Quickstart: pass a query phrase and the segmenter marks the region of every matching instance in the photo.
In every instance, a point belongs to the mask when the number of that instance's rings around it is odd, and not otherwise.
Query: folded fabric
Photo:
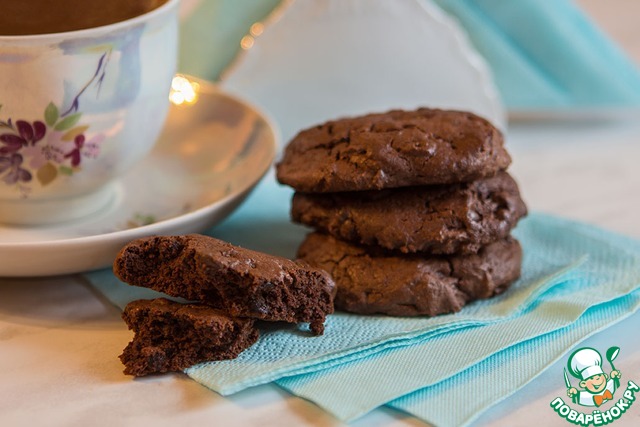
[[[640,73],[636,65],[631,62],[618,47],[603,34],[571,0],[540,1],[536,0],[523,0],[507,2],[500,0],[434,0],[440,7],[457,19],[467,32],[472,43],[490,64],[496,84],[508,109],[522,110],[543,108],[626,106],[640,106]]]
[[[547,368],[575,347],[581,341],[637,312],[640,307],[640,290],[626,296],[591,308],[576,322],[570,326],[511,347],[498,353],[465,371],[437,384],[392,401],[388,406],[404,411],[439,427],[456,426],[466,426],[478,418],[483,412],[511,395],[535,378]],[[562,372],[556,373],[561,383]],[[473,400],[467,397],[474,396]]]
[[[456,374],[501,350],[524,341],[570,325],[590,307],[615,299],[634,291],[640,287],[640,242],[610,233],[595,227],[556,218],[537,216],[545,219],[545,226],[535,231],[540,240],[561,238],[565,243],[552,243],[553,247],[571,250],[572,246],[590,255],[588,261],[566,276],[563,285],[555,287],[539,298],[527,312],[516,318],[482,327],[470,328],[429,339],[407,347],[384,351],[366,359],[310,374],[278,380],[278,384],[298,395],[313,401],[342,419],[351,420],[397,397],[436,383]],[[524,233],[531,222],[525,222],[514,234]],[[375,370],[376,377],[369,375]]]
[[[396,398],[447,379],[482,361],[503,349],[571,325],[592,306],[615,300],[631,288],[640,287],[640,271],[635,280],[625,281],[623,286],[610,286],[606,283],[594,286],[581,278],[588,263],[568,275],[567,281],[544,294],[530,309],[518,317],[485,326],[473,327],[440,335],[409,346],[384,351],[367,358],[310,374],[280,379],[276,383],[294,394],[312,401],[341,419],[351,421]]]
[[[568,326],[577,320],[589,307],[617,299],[640,288],[640,242],[587,225],[538,214],[534,217],[542,226],[536,230],[537,237],[558,249],[583,251],[589,254],[589,260],[567,275],[563,284],[550,290],[522,315],[510,320],[453,332],[427,339],[410,346],[385,351],[365,359],[310,374],[280,379],[277,383],[295,394],[313,401],[341,419],[351,420],[397,397],[437,383],[455,375],[505,348]],[[546,358],[545,347],[541,346],[527,357]],[[531,221],[527,221],[514,234],[525,232]],[[501,378],[487,384],[491,388],[505,380]]]

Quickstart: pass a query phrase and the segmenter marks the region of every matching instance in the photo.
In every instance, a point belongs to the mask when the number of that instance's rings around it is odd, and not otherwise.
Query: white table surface
[[[225,426],[339,426],[343,424],[311,403],[292,396],[274,386],[268,385],[245,391],[231,397],[222,397],[180,374],[174,374],[135,380],[122,374],[122,366],[117,357],[131,337],[117,309],[97,295],[78,276],[44,279],[0,279],[0,426],[78,426],[145,425],[166,426],[206,425]],[[628,121],[592,121],[523,123],[511,125],[508,135],[508,147],[515,158],[511,171],[520,183],[522,192],[530,208],[592,223],[640,239],[640,123]],[[560,376],[565,360],[561,360],[532,382],[482,416],[475,426],[569,426],[550,409],[549,402],[566,392]],[[621,322],[582,343],[601,350],[613,345],[622,347],[616,366],[629,378],[640,380],[640,313]],[[426,424],[398,412],[381,408],[355,422],[352,426],[421,426]],[[612,425],[621,426],[640,426],[640,407],[633,406],[631,411]],[[598,4],[633,5],[625,0],[606,2],[579,0],[597,13]],[[618,29],[621,39],[639,41]]]

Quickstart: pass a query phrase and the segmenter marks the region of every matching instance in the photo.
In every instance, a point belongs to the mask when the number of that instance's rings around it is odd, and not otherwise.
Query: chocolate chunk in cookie
[[[241,248],[211,237],[196,234],[184,236],[159,236],[140,239],[132,242],[123,248],[114,262],[114,272],[119,279],[132,285],[150,288],[170,295],[204,303],[223,310],[235,317],[247,317],[271,321],[282,321],[291,323],[310,322],[313,334],[323,334],[325,316],[333,312],[334,283],[324,271],[310,267],[306,264]]]
[[[510,231],[527,211],[525,205],[520,196],[517,184],[506,172],[500,172],[496,175],[469,183],[441,186],[409,187],[389,190],[316,194],[306,193],[295,193],[292,205],[292,217],[294,221],[310,226],[339,238],[356,244],[373,245],[406,253],[423,251],[435,254],[476,253],[482,246],[508,236]]]
[[[130,303],[126,306],[122,317],[135,335],[133,339],[124,350],[120,358],[125,366],[124,372],[129,375],[142,376],[157,373],[180,371],[201,362],[236,358],[244,350],[257,341],[260,332],[254,327],[254,320],[233,318],[220,311],[201,304],[181,304],[162,298],[152,300],[139,300]]]
[[[277,166],[277,176],[279,181],[302,192],[329,192],[375,190],[398,187],[466,182],[493,175],[500,170],[506,169],[511,160],[503,145],[503,137],[500,131],[486,120],[470,112],[452,111],[422,108],[415,111],[404,111],[396,110],[385,113],[335,120],[300,132],[286,147],[282,160]]]
[[[311,233],[299,248],[298,256],[313,265],[326,270],[332,275],[338,288],[335,303],[336,309],[361,314],[385,314],[395,316],[430,316],[459,311],[465,304],[478,299],[491,297],[504,291],[520,274],[522,252],[519,243],[510,236],[482,248],[476,255],[433,256],[420,254],[393,254],[380,249],[359,247],[320,233]]]

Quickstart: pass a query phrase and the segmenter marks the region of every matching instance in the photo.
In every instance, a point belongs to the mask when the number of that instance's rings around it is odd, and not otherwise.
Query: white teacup
[[[113,196],[112,183],[149,152],[159,135],[169,107],[168,95],[177,60],[178,0],[168,0],[157,8],[130,19],[105,26],[53,34],[0,36],[0,222],[27,225],[36,225],[72,220],[95,213],[107,205]]]

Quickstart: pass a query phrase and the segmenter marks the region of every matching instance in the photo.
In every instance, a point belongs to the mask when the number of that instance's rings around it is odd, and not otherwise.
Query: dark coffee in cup
[[[130,19],[153,10],[164,4],[168,0],[0,0],[0,36],[27,35],[57,33],[92,28],[111,24]]]

